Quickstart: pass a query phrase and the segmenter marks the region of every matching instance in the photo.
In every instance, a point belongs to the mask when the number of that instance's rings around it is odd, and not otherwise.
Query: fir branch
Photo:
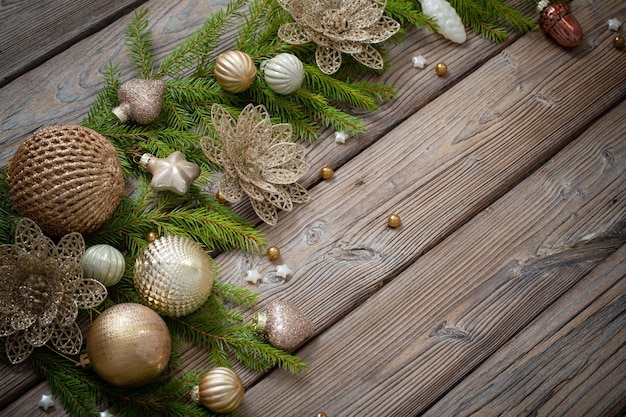
[[[339,110],[328,104],[326,98],[320,94],[316,94],[304,89],[299,89],[294,94],[301,102],[303,107],[310,117],[321,122],[321,123],[338,131],[343,131],[352,136],[365,131],[366,127],[361,119]]]
[[[9,166],[0,169],[0,244],[10,244],[14,243],[15,228],[19,220],[19,216],[14,211],[11,205],[7,172]]]
[[[151,50],[152,46],[152,42],[151,33],[148,29],[148,21],[147,17],[148,9],[144,8],[134,13],[132,20],[125,32],[127,46],[134,65],[140,78],[148,79],[151,78],[154,65],[154,55]]]
[[[414,25],[419,28],[426,28],[432,32],[437,32],[438,26],[432,17],[427,16],[417,9],[414,6],[410,1],[398,0],[388,0],[385,9],[385,14],[397,21],[403,26]]]

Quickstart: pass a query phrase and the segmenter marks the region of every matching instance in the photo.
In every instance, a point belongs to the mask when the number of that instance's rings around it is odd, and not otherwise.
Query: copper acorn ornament
[[[119,157],[111,143],[103,136],[91,129],[78,125],[65,124],[40,129],[27,137],[11,160],[9,167],[9,190],[13,206],[22,217],[27,217],[35,221],[40,228],[49,235],[60,236],[73,232],[88,234],[98,229],[107,221],[117,208],[124,194],[124,181]]]
[[[304,78],[305,72],[303,64],[295,55],[288,53],[281,53],[266,62],[263,68],[264,78],[268,86],[276,93],[285,95],[293,92],[300,88]]]
[[[134,267],[134,286],[144,303],[164,316],[178,317],[187,315],[198,309],[208,298],[212,289],[214,276],[212,260],[199,244],[192,240],[181,236],[164,236],[155,240],[145,247],[136,259]]]
[[[286,351],[290,351],[294,349],[312,335],[314,329],[312,323],[299,309],[289,302],[282,300],[274,300],[265,311],[257,312],[254,317],[254,324],[256,329],[267,334],[270,344],[275,347]]]
[[[83,270],[83,276],[86,278],[92,278],[97,280],[106,286],[111,286],[117,284],[123,276],[125,271],[125,260],[123,254],[118,250],[112,246],[105,244],[96,244],[86,249],[81,262],[81,266]]]
[[[543,33],[548,33],[555,42],[564,47],[570,48],[578,46],[582,42],[583,36],[583,32],[579,23],[571,12],[570,6],[565,3],[556,3],[544,5],[545,3],[540,2],[539,7],[543,7],[541,11],[540,20],[540,27]]]
[[[139,387],[152,381],[160,375],[166,368],[170,358],[171,350],[171,335],[165,322],[156,312],[145,306],[134,303],[120,303],[107,309],[94,320],[87,334],[87,349],[88,363],[101,378],[114,385],[127,388]]]
[[[115,116],[123,123],[130,119],[140,124],[145,125],[153,123],[160,115],[162,108],[162,104],[165,88],[165,83],[161,80],[132,79],[123,83],[119,88],[117,93],[119,104],[112,110]]]
[[[239,93],[248,89],[253,82],[256,76],[256,68],[253,59],[247,54],[240,51],[235,50],[225,52],[219,55],[216,61],[214,73],[216,79],[219,85],[226,91],[234,93]]]
[[[211,370],[205,374],[197,387],[195,387],[192,396],[194,400],[198,401],[210,410],[216,413],[230,413],[236,410],[243,401],[245,393],[243,384],[240,378],[235,372],[228,368],[224,367],[219,367]]]

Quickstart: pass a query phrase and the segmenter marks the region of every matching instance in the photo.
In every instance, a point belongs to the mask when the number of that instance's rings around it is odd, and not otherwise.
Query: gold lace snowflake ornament
[[[383,56],[370,44],[383,42],[388,39],[400,29],[400,24],[390,17],[383,15],[387,0],[278,0],[279,4],[290,13],[295,21],[281,26],[277,35],[284,41],[291,44],[302,44],[313,42],[318,45],[316,51],[316,62],[321,71],[329,75],[334,73],[340,68],[342,61],[341,53],[349,54],[362,64],[373,69],[382,69],[384,64]]]
[[[79,308],[83,309],[95,307],[105,300],[107,293],[106,287],[97,280],[83,278],[80,262],[86,246],[80,233],[70,233],[61,238],[57,245],[44,235],[36,223],[27,218],[22,218],[17,226],[14,244],[0,245],[0,337],[5,337],[5,348],[7,356],[14,365],[28,358],[35,347],[41,347],[50,341],[57,350],[66,354],[79,354],[83,339],[82,333],[76,322]]]
[[[292,141],[292,125],[285,123],[272,125],[269,114],[264,106],[247,105],[236,119],[220,105],[214,103],[211,115],[217,138],[203,137],[201,144],[204,152],[208,159],[222,167],[224,171],[218,185],[220,194],[227,202],[238,202],[247,195],[256,214],[269,225],[275,225],[277,221],[277,210],[292,211],[294,203],[305,203],[310,199],[306,189],[296,182],[308,171],[309,165],[304,159],[305,149]]]

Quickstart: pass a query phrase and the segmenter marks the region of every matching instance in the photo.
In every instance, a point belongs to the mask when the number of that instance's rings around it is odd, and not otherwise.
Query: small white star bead
[[[277,266],[276,275],[277,276],[285,279],[288,276],[292,275],[293,271],[285,264],[282,264]]]
[[[348,136],[345,132],[340,131],[336,131],[334,136],[335,138],[335,142],[338,143],[344,144]]]
[[[622,23],[619,19],[615,18],[611,18],[613,19],[609,19],[607,23],[608,25],[608,29],[613,31],[617,31],[620,27]]]
[[[43,394],[37,405],[47,411],[49,407],[54,407],[55,403],[52,395],[47,394]]]
[[[262,278],[262,275],[255,269],[252,270],[248,270],[247,272],[247,276],[246,281],[252,284],[258,285]]]
[[[427,63],[426,59],[421,55],[420,55],[412,57],[412,61],[413,67],[423,69]]]

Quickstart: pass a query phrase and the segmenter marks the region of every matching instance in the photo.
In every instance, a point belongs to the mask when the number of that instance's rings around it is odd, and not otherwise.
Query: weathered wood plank
[[[626,378],[626,247],[622,247],[547,310],[535,319],[532,324],[470,374],[464,380],[426,412],[424,416],[513,415],[526,415],[536,411],[540,415],[596,416],[623,415],[626,408],[623,384]]]
[[[126,0],[104,1],[74,0],[60,2],[56,0],[24,1],[9,1],[0,2],[0,81],[1,86],[43,62],[74,43],[96,32],[147,0]]]
[[[626,102],[560,152],[547,164],[415,262],[364,304],[298,352],[311,366],[305,374],[294,376],[278,370],[248,390],[241,412],[263,415],[301,416],[323,411],[332,416],[379,415],[410,416],[423,411],[493,353],[626,242],[626,130]],[[574,246],[557,245],[545,252],[545,242],[557,233],[561,236],[577,236]],[[329,300],[330,279],[318,279],[317,288]],[[388,256],[402,249],[399,244],[389,240],[385,249]],[[623,320],[623,298],[611,314]],[[623,349],[625,339],[607,345],[608,350]],[[316,298],[322,309],[330,306],[321,298]],[[596,234],[603,239],[585,240],[588,234]],[[393,239],[401,241],[404,231],[400,230]],[[625,396],[626,386],[620,386],[618,395]],[[621,338],[625,334],[621,328],[613,331]]]

